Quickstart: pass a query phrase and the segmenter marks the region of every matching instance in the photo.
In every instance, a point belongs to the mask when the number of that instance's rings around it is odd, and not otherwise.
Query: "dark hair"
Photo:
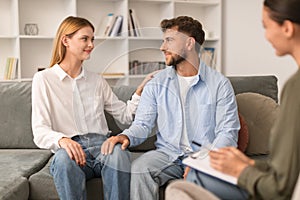
[[[300,24],[300,0],[265,0],[263,5],[270,9],[270,18],[277,22],[277,23],[282,24],[285,20],[289,20],[295,23]]]
[[[177,27],[179,32],[182,32],[195,39],[196,43],[196,51],[198,52],[200,51],[200,47],[203,43],[204,42],[205,34],[202,28],[202,24],[198,21],[190,17],[186,16],[178,16],[180,17],[169,19],[165,19],[161,21],[160,25],[162,29],[163,33],[164,31],[165,33],[166,29],[170,29],[174,27]]]

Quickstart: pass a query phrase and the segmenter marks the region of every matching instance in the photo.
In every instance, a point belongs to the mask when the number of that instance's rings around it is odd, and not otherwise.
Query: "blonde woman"
[[[115,149],[112,155],[105,156],[99,152],[102,144],[107,138],[109,132],[104,113],[104,110],[111,114],[114,118],[122,123],[129,124],[132,122],[144,84],[152,77],[148,76],[138,88],[132,98],[127,104],[121,101],[117,98],[104,78],[95,73],[87,71],[83,66],[83,62],[89,58],[94,48],[94,27],[88,20],[78,17],[67,17],[59,26],[54,43],[54,47],[50,67],[45,70],[35,74],[32,83],[32,126],[35,144],[40,148],[49,149],[55,153],[50,168],[50,172],[53,176],[56,188],[60,198],[73,200],[80,199],[86,199],[86,190],[85,186],[86,180],[96,177],[102,177],[103,181],[104,193],[105,199],[117,200],[118,199],[129,199],[129,185],[121,184],[125,180],[129,181],[130,177],[130,163],[128,151],[124,151],[119,147]]]

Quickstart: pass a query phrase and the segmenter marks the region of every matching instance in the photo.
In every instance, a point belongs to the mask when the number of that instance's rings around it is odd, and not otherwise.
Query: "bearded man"
[[[204,41],[205,35],[200,22],[188,16],[181,16],[171,19],[166,19],[161,22],[161,26],[163,33],[163,42],[160,49],[164,54],[166,63],[169,67],[156,74],[154,78],[145,86],[138,106],[133,124],[119,135],[109,138],[102,146],[101,150],[103,154],[111,154],[116,143],[121,143],[123,149],[141,144],[150,134],[153,127],[157,126],[157,134],[156,149],[145,153],[132,162],[131,172],[130,195],[133,200],[158,199],[159,191],[159,187],[171,180],[183,178],[184,174],[185,168],[181,161],[192,152],[194,152],[200,149],[199,144],[206,147],[219,148],[227,146],[237,146],[238,133],[240,126],[235,95],[229,79],[210,67],[200,60],[200,48]]]

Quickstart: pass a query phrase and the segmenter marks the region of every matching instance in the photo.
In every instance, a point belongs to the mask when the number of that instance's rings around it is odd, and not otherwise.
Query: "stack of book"
[[[141,35],[140,26],[138,20],[138,19],[134,10],[133,9],[129,9],[128,16],[129,14],[128,19],[128,36],[136,37],[140,37]]]
[[[145,62],[141,62],[137,60],[133,60],[135,61],[129,62],[129,74],[132,75],[143,75],[148,74],[154,71],[164,69],[166,66],[164,62],[159,61]]]
[[[115,37],[120,36],[122,35],[123,17],[122,15],[116,15],[113,13],[108,13],[103,19],[100,24],[99,26],[96,34],[102,37]],[[129,9],[128,16],[128,36],[136,37],[140,37],[141,35],[140,26],[135,12],[133,9]]]
[[[98,34],[103,37],[114,37],[121,36],[123,21],[123,17],[122,15],[118,15],[116,16],[112,13],[108,13],[106,17],[103,20],[100,26],[99,27]]]
[[[3,79],[6,80],[12,80],[17,78],[18,70],[18,58],[12,57],[8,57],[6,63],[6,65],[4,69],[4,74]]]

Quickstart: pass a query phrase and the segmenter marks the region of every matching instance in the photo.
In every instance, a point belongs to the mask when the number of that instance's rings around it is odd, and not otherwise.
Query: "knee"
[[[71,171],[75,166],[75,168],[79,168],[75,162],[75,161],[70,158],[65,149],[60,149],[54,154],[53,159],[51,163],[51,168],[52,172],[57,171]]]
[[[149,171],[150,165],[151,164],[147,165],[149,164],[145,162],[146,161],[140,158],[142,157],[140,157],[136,159],[132,162],[131,168],[131,172],[134,173],[143,173],[151,171],[150,169]]]
[[[182,188],[187,187],[185,186],[183,181],[173,181],[175,182],[171,182],[167,187],[165,191],[165,199],[168,200],[173,200],[186,199],[190,199],[186,193],[184,192]]]
[[[166,200],[175,200],[180,199],[193,200],[197,199],[198,200],[219,200],[216,196],[211,193],[200,186],[196,185],[196,184],[180,180],[179,181],[175,181],[168,185],[166,189]]]
[[[65,149],[60,149],[54,154],[52,164],[55,164],[57,166],[64,165],[70,162],[71,162],[71,160]]]
[[[120,169],[124,171],[130,171],[130,167],[131,163],[130,158],[130,154],[128,150],[122,150],[120,145],[119,144],[115,146],[113,151],[112,154],[108,155],[107,154],[104,158],[104,164],[107,166],[111,166],[109,167]]]
[[[106,155],[106,160],[113,160],[113,162],[130,162],[130,154],[128,150],[123,150],[122,151],[121,146],[120,144],[116,144],[114,148],[112,154],[111,154],[107,156]]]

